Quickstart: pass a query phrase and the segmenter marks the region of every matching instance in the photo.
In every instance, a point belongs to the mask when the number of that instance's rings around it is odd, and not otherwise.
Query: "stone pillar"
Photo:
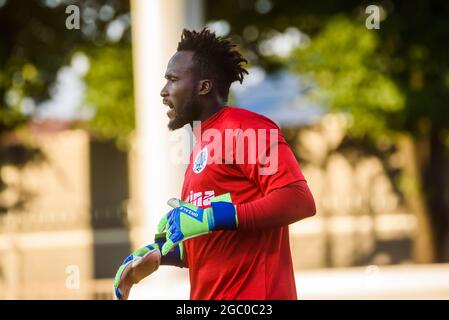
[[[162,104],[162,99],[159,94],[165,82],[164,75],[167,63],[169,59],[175,51],[183,28],[198,29],[203,25],[203,5],[202,0],[131,0],[132,26],[132,38],[134,69],[134,78],[136,109],[136,132],[137,182],[136,198],[139,210],[142,214],[139,227],[135,231],[136,236],[132,236],[135,247],[144,245],[150,242],[156,230],[159,219],[170,209],[166,203],[169,198],[180,195],[186,165],[173,163],[170,158],[170,148],[173,144],[170,140],[169,131],[167,127],[168,119],[166,115],[167,107]],[[170,267],[161,267],[156,277],[162,277],[160,271]]]

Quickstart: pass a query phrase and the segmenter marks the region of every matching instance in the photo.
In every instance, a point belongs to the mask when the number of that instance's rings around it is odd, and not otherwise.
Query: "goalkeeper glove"
[[[156,234],[154,243],[138,249],[135,251],[125,259],[117,271],[114,282],[114,289],[117,299],[127,299],[130,290],[132,286],[158,269],[159,265],[171,265],[180,267],[184,267],[183,261],[184,251],[182,243],[175,247],[173,251],[163,257],[160,256],[160,251],[165,241],[165,233]]]
[[[159,246],[156,242],[152,244],[145,246],[136,250],[123,261],[116,274],[114,281],[114,289],[117,299],[126,299],[133,284],[135,284],[158,269],[161,259],[159,251]]]
[[[168,201],[168,204],[174,208],[160,220],[158,227],[159,232],[166,231],[166,241],[162,247],[162,255],[166,255],[177,243],[195,237],[206,234],[212,231],[221,230],[233,230],[237,229],[238,224],[236,207],[232,202],[230,194],[229,193],[222,195],[210,199],[211,207],[204,209],[195,206],[189,203],[173,198]]]

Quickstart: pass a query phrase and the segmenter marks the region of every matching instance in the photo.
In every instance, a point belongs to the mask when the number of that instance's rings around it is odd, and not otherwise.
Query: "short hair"
[[[249,72],[241,65],[248,62],[236,49],[236,45],[229,40],[218,36],[204,27],[200,32],[184,29],[182,33],[180,42],[178,44],[177,51],[194,51],[193,62],[196,69],[197,76],[214,80],[216,86],[221,97],[227,100],[229,93],[229,89],[232,83],[236,81],[242,82],[245,74]]]

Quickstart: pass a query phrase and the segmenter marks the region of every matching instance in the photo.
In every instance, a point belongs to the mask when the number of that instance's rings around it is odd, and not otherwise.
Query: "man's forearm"
[[[266,197],[247,203],[237,205],[233,204],[230,193],[220,195],[211,199],[211,207],[203,209],[181,200],[172,198],[167,202],[175,207],[159,221],[158,232],[166,232],[166,239],[161,251],[163,256],[167,255],[176,245],[187,239],[200,236],[212,232],[222,230],[255,230],[285,226],[315,214],[316,210],[313,198],[305,180],[301,180],[270,192]]]
[[[264,197],[244,204],[239,204],[236,206],[238,219],[238,230],[254,230],[284,226],[314,215],[316,211],[315,203],[311,192],[306,181],[299,181],[273,191]]]

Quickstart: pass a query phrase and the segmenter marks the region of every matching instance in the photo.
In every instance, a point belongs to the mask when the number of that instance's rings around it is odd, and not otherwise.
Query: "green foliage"
[[[8,131],[12,128],[16,128],[25,123],[27,119],[21,112],[14,108],[10,108],[2,106],[1,108],[0,106],[0,134],[1,134]]]
[[[324,2],[310,1],[270,0],[271,8],[268,12],[257,12],[257,0],[231,0],[225,1],[205,0],[207,17],[211,20],[226,20],[231,27],[231,36],[250,52],[250,61],[266,68],[273,65],[273,57],[263,55],[260,49],[260,44],[269,37],[273,30],[283,32],[289,27],[296,27],[307,35],[315,42],[318,34],[322,34],[325,27],[329,25],[331,19],[339,15],[346,17],[353,27],[359,25],[359,31],[352,35],[348,33],[340,37],[352,37],[352,40],[342,39],[342,43],[364,46],[364,40],[356,38],[362,34],[363,38],[375,45],[374,54],[366,54],[365,67],[378,71],[384,75],[383,79],[374,76],[372,82],[382,82],[388,90],[382,91],[392,103],[394,92],[399,89],[403,98],[404,108],[399,112],[388,112],[385,118],[391,130],[411,133],[414,137],[428,134],[422,130],[422,122],[432,122],[431,130],[446,132],[449,128],[449,44],[449,6],[446,0],[387,1],[378,3],[384,11],[385,17],[380,23],[380,30],[364,30],[366,17],[365,8],[372,3],[356,0],[328,1]],[[250,32],[256,36],[247,37],[248,27],[257,32]],[[385,85],[386,77],[395,85]],[[353,58],[339,55],[343,60]],[[369,40],[368,31],[374,39]],[[338,39],[331,39],[335,45]],[[374,98],[381,98],[381,95],[374,95]],[[359,112],[364,112],[364,108],[360,108]],[[352,130],[359,131],[355,126]],[[388,108],[387,104],[381,108]],[[279,63],[274,63],[279,68]]]
[[[135,127],[133,88],[132,55],[130,46],[109,46],[87,51],[90,61],[90,68],[85,77],[87,88],[86,101],[94,109],[95,115],[89,123],[90,129],[101,137],[116,139],[118,146],[123,148],[127,146],[130,134]]]
[[[379,41],[376,33],[367,29],[364,25],[341,16],[337,16],[329,20],[318,35],[312,39],[311,43],[308,47],[295,50],[290,61],[290,66],[293,71],[309,76],[318,86],[312,91],[312,95],[322,103],[329,106],[332,111],[343,112],[349,116],[349,134],[359,138],[366,137],[376,139],[380,138],[391,129],[388,125],[388,118],[404,108],[405,98],[395,83],[387,76],[382,68],[382,58],[378,53]]]
[[[38,103],[48,98],[48,88],[54,80],[58,69],[64,62],[66,55],[71,49],[70,44],[76,36],[75,32],[70,35],[64,27],[65,15],[63,7],[55,8],[46,7],[41,1],[30,1],[18,0],[16,1],[7,1],[0,8],[0,28],[2,35],[2,40],[0,44],[0,134],[20,126],[28,118],[21,111],[25,97],[30,97],[34,103]]]
[[[273,31],[284,32],[287,27],[294,26],[311,38],[310,48],[295,51],[291,69],[302,73],[307,72],[318,86],[315,97],[325,102],[335,111],[346,111],[351,124],[350,131],[354,142],[362,142],[363,146],[375,145],[383,155],[391,139],[386,133],[405,133],[414,140],[416,154],[410,153],[405,161],[416,161],[411,167],[419,168],[421,184],[426,206],[431,219],[434,244],[441,256],[447,261],[447,246],[443,245],[449,231],[448,227],[447,178],[449,170],[448,164],[449,128],[449,4],[444,0],[388,1],[373,3],[358,0],[314,1],[270,0],[269,12],[257,10],[257,0],[233,0],[225,1],[205,0],[208,17],[212,20],[226,20],[231,27],[231,35],[251,52],[250,62],[264,66],[272,64],[272,57],[265,56],[260,45]],[[366,8],[369,4],[381,5],[383,13],[379,30],[365,30]],[[418,246],[430,252],[434,250],[426,244],[425,234],[420,234]],[[420,196],[419,192],[412,194],[414,204],[418,204]],[[421,213],[422,221],[426,225],[425,213]],[[417,211],[422,210],[423,206],[419,205]],[[378,140],[373,145],[371,139]]]
[[[129,14],[129,1],[77,0],[55,2],[36,0],[9,0],[0,2],[0,28],[1,32],[0,51],[0,134],[13,130],[25,122],[30,117],[21,112],[25,98],[31,99],[36,105],[49,98],[49,89],[54,83],[58,70],[65,64],[69,63],[69,59],[74,50],[80,46],[101,46],[108,42],[106,30],[111,23]],[[81,13],[80,30],[70,30],[66,28],[66,19],[68,15],[65,11],[68,4],[78,5]],[[128,25],[120,41],[120,43],[130,43],[130,29]],[[106,16],[100,14],[102,9],[112,13]],[[82,14],[85,10],[90,10],[90,15]]]

